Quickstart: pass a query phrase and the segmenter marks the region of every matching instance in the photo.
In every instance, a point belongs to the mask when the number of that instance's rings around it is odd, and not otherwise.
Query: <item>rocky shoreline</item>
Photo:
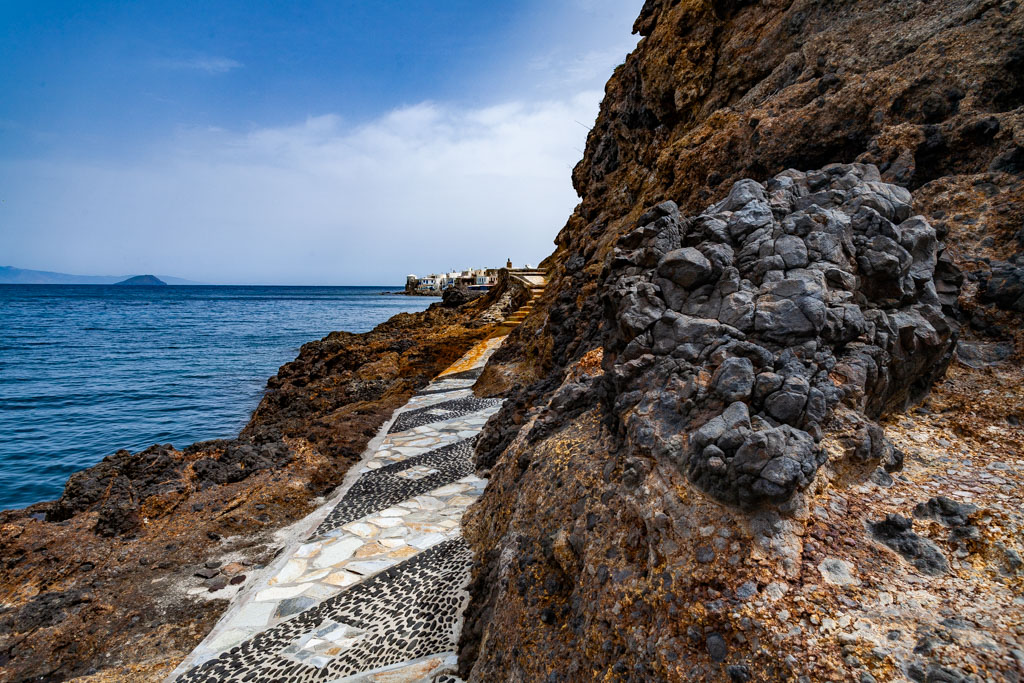
[[[117,454],[70,480],[62,500],[0,515],[0,670],[3,680],[154,680],[167,673],[208,631],[231,595],[280,550],[283,527],[301,518],[333,488],[391,412],[529,299],[473,387],[475,399],[505,399],[479,434],[472,464],[487,487],[461,520],[474,574],[458,652],[459,675],[466,681],[898,681],[964,683],[1024,680],[1024,362],[1024,9],[1015,1],[705,2],[647,0],[634,27],[642,41],[613,74],[573,182],[582,200],[556,239],[539,299],[504,285],[477,300],[450,293],[422,314],[398,316],[366,335],[334,334],[308,345],[268,383],[268,394],[237,440]]]
[[[489,335],[515,299],[497,292],[462,306],[435,304],[422,313],[399,314],[366,334],[335,333],[303,346],[298,357],[268,380],[266,395],[237,439],[198,443],[182,449],[160,444],[133,455],[124,450],[71,477],[61,499],[0,514],[0,681],[111,680],[160,680],[207,634],[233,596],[261,565],[269,563],[281,547],[282,529],[308,514],[340,481],[393,410],[478,341]]]

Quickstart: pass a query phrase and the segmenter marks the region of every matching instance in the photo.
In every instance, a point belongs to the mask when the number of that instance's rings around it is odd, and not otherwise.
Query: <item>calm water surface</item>
[[[12,508],[59,497],[67,477],[121,448],[137,451],[155,443],[172,443],[179,448],[200,440],[236,436],[258,403],[267,378],[296,356],[300,345],[336,330],[365,332],[398,312],[423,310],[433,299],[380,295],[390,287],[151,287],[0,285],[0,508]]]

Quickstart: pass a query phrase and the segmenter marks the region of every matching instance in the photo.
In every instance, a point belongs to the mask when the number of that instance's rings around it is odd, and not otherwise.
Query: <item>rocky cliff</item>
[[[460,655],[462,674],[472,680],[1018,680],[1024,674],[1020,491],[1024,452],[1024,377],[1019,368],[1024,272],[1024,12],[1016,2],[745,2],[648,0],[633,28],[643,39],[610,79],[601,111],[573,180],[582,200],[557,238],[543,301],[491,360],[477,392],[511,397],[480,438],[476,465],[492,482],[465,522],[478,559]]]

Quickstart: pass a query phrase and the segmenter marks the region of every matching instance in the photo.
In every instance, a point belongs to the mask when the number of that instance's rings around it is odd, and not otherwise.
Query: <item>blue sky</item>
[[[222,2],[51,2],[8,0],[0,8],[0,265],[90,274],[157,272],[212,283],[322,284],[379,284],[403,281],[405,273],[512,261],[536,263],[551,251],[551,241],[577,201],[568,173],[579,158],[608,76],[637,41],[629,32],[641,0],[561,0],[509,3],[448,1]]]

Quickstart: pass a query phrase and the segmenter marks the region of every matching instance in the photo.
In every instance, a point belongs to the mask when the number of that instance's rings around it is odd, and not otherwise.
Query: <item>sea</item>
[[[267,378],[297,356],[300,346],[337,330],[365,332],[399,312],[421,311],[433,301],[429,298],[386,295],[402,287],[170,286],[138,287],[93,285],[0,285],[0,509],[18,508],[60,496],[68,476],[123,448],[135,452],[156,443],[170,443],[179,448],[201,440],[235,437],[261,400]]]

